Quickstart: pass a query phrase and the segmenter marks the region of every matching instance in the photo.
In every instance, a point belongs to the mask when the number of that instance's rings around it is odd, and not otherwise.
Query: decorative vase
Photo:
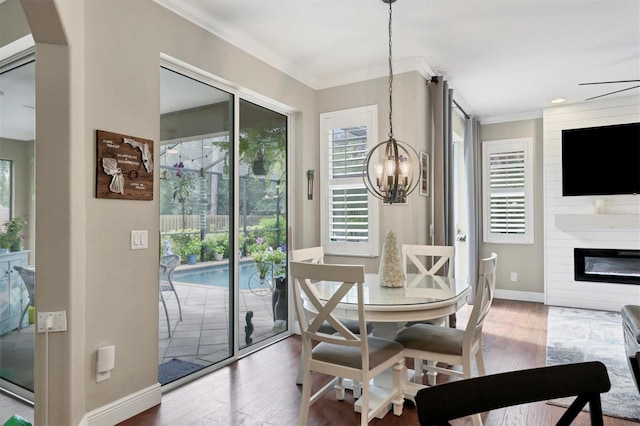
[[[223,259],[223,255],[221,254],[214,254],[214,260],[217,261],[221,261]]]
[[[21,251],[22,249],[22,241],[20,240],[15,240],[17,241],[13,241],[10,246],[9,251],[14,252]]]
[[[197,254],[191,254],[187,256],[187,263],[191,265],[196,264],[197,260]]]

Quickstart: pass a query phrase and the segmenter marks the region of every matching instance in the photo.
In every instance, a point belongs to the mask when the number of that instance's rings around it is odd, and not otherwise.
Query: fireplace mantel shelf
[[[617,228],[640,229],[640,215],[632,214],[555,214],[555,226],[559,229],[613,229]]]

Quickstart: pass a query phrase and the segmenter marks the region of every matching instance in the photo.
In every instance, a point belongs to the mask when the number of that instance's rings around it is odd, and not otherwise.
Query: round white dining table
[[[403,323],[411,321],[421,321],[447,317],[456,312],[466,304],[471,288],[466,281],[442,276],[415,274],[407,274],[407,279],[402,287],[382,287],[380,283],[378,274],[365,274],[364,291],[365,320],[377,323]],[[358,319],[357,290],[355,286],[341,301],[334,314],[344,319]],[[316,287],[322,298],[329,299],[336,290],[342,283],[325,281],[317,283]]]

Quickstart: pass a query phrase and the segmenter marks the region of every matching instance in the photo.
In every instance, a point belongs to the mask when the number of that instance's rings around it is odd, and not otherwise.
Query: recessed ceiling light
[[[551,101],[552,104],[558,104],[563,103],[567,100],[563,98],[556,98]]]

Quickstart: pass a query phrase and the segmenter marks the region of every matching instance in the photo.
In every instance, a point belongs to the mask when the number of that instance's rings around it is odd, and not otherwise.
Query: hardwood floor
[[[261,425],[284,426],[297,424],[301,389],[295,382],[300,351],[300,338],[293,336],[242,359],[232,365],[164,394],[161,404],[120,424],[121,426],[190,425],[196,426],[225,425]],[[547,306],[535,303],[495,300],[484,326],[484,352],[487,374],[543,366],[546,361]],[[553,425],[560,417],[565,409],[540,402],[492,411],[482,415],[485,425]],[[310,410],[309,425],[348,425],[359,424],[359,415],[353,411],[353,399],[349,391],[345,401],[336,401],[333,392],[328,391],[326,396],[313,405]],[[374,419],[370,425],[419,426],[415,407],[406,403],[402,416],[396,417],[390,412],[382,419]],[[604,424],[610,426],[638,426],[640,423],[606,416]],[[588,413],[582,412],[573,424],[577,426],[590,425]],[[469,309],[465,308],[458,315],[458,327],[462,328],[466,322]],[[314,386],[319,387],[329,379],[319,376],[314,378]],[[467,425],[472,423],[467,419],[458,419],[452,425]],[[447,378],[441,375],[439,381]]]

